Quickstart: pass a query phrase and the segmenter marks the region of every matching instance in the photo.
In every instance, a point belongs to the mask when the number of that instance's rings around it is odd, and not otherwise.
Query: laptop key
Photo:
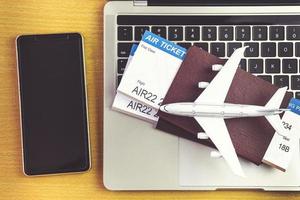
[[[118,59],[118,74],[123,74],[127,63],[127,59]]]
[[[259,43],[254,43],[248,42],[243,44],[245,45],[243,46],[249,46],[245,51],[245,57],[258,57],[259,55]]]
[[[185,30],[185,40],[188,41],[196,41],[200,40],[200,28],[198,27],[186,27]]]
[[[216,27],[202,27],[202,40],[205,41],[215,41],[217,36],[216,35]]]
[[[270,42],[265,42],[261,43],[261,56],[264,57],[275,57],[276,55],[276,43]]]
[[[151,29],[147,26],[136,26],[134,29],[134,35],[135,41],[139,41],[141,40],[143,35],[146,30],[150,31],[149,30]]]
[[[238,48],[242,47],[242,43],[238,42],[229,42],[231,43],[227,43],[227,56],[230,57],[234,51]]]
[[[275,75],[274,78],[274,84],[278,86],[279,87],[283,87],[288,86],[289,88],[289,76],[285,75]]]
[[[133,35],[132,27],[126,26],[119,26],[118,29],[118,40],[121,41],[131,41],[133,38],[132,34]]]
[[[200,42],[202,43],[194,43],[193,45],[197,46],[197,47],[201,48],[206,51],[208,51],[208,43]]]
[[[272,76],[268,75],[258,75],[257,77],[261,78],[262,79],[271,83],[272,83]]]
[[[300,57],[300,42],[296,42],[295,45],[295,55],[296,57]]]
[[[235,30],[236,35],[235,36],[237,41],[249,41],[251,37],[251,30],[250,26],[237,26]]]
[[[117,87],[118,87],[121,81],[122,77],[122,75],[118,75],[117,80]]]
[[[210,46],[210,53],[218,57],[225,57],[225,43],[211,43]]]
[[[281,57],[292,57],[293,55],[293,43],[291,42],[282,42],[278,43],[278,56]]]
[[[151,31],[153,33],[161,37],[166,38],[166,27],[158,26],[152,26]]]
[[[292,76],[291,77],[291,89],[294,90],[300,90],[300,76],[298,75],[294,75]]]
[[[168,39],[172,41],[179,41],[183,40],[183,27],[169,27],[168,32]]]
[[[284,27],[282,26],[270,26],[269,31],[269,36],[270,40],[284,40],[285,36],[285,34]]]
[[[118,43],[118,49],[117,47],[118,51],[118,57],[129,57],[131,49],[131,48],[134,43]]]
[[[245,71],[247,71],[247,64],[246,59],[241,59],[239,66],[239,67]]]
[[[300,40],[300,26],[287,26],[287,40]]]
[[[263,59],[249,59],[248,62],[248,69],[250,73],[263,73]]]
[[[254,26],[252,29],[252,39],[255,40],[267,40],[267,27],[265,26]]]
[[[300,92],[296,92],[295,94],[295,98],[298,99],[300,99]]]
[[[178,42],[177,44],[186,49],[189,49],[190,48],[192,44],[191,43],[183,42]]]
[[[283,73],[297,73],[298,69],[298,63],[297,59],[283,59],[282,62],[282,69]]]
[[[266,59],[265,62],[265,67],[266,73],[280,73],[280,59]]]
[[[219,27],[219,40],[222,41],[229,41],[233,40],[233,27],[229,26],[225,26],[223,27]]]

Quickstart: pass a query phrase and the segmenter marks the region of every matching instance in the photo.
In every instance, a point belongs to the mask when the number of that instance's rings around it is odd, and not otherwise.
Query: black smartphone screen
[[[18,62],[20,94],[23,153],[23,162],[25,175],[36,175],[75,172],[84,171],[90,169],[88,126],[86,100],[83,47],[81,34],[72,33],[70,34],[30,35],[18,37],[17,42]]]

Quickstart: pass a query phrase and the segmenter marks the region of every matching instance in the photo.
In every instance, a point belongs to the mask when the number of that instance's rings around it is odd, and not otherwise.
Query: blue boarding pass
[[[278,169],[285,172],[288,168],[289,164],[292,160],[294,156],[299,156],[299,149],[300,127],[300,100],[292,98],[290,102],[288,108],[290,110],[285,112],[282,118],[282,123],[285,130],[286,130],[286,134],[284,136],[277,133],[275,133],[263,158],[262,162]]]
[[[158,121],[158,116],[156,115],[158,111],[158,110],[151,107],[136,100],[125,95],[121,93],[117,92],[113,102],[112,109],[116,110],[123,113],[136,117],[152,123]],[[124,70],[124,74],[125,74],[129,65],[130,64],[133,57],[138,46],[138,45],[134,44],[131,49],[131,50],[126,66]]]
[[[117,91],[123,94],[155,109],[159,109],[160,106],[186,54],[186,49],[176,44],[158,36],[148,31],[146,31],[129,65],[128,66]]]

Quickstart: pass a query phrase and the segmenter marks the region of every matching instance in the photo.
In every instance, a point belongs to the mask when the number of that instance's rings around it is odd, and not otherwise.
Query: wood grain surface
[[[102,137],[102,122],[103,112],[102,108],[103,84],[102,40],[103,36],[103,8],[106,1],[98,0],[0,0],[0,200],[40,200],[47,199],[51,200],[84,199],[94,200],[111,199],[214,199],[226,199],[230,200],[241,199],[300,199],[300,193],[282,192],[238,191],[196,192],[173,192],[168,191],[160,192],[112,192],[105,189],[102,179],[102,154],[103,150]],[[85,48],[88,88],[90,127],[91,132],[92,170],[83,174],[63,175],[47,177],[25,177],[22,172],[21,145],[20,137],[19,112],[15,48],[15,39],[17,35],[24,34],[47,33],[60,33],[63,32],[81,32],[85,39]]]

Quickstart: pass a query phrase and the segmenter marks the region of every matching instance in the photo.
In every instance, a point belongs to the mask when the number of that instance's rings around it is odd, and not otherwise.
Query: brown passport
[[[194,102],[204,89],[198,89],[198,82],[204,81],[209,83],[217,73],[212,71],[212,64],[224,64],[224,61],[215,56],[210,54],[203,50],[197,47],[191,47],[188,51],[186,57],[181,66],[163,102],[165,104],[179,102]],[[238,155],[258,165],[261,164],[262,159],[266,151],[275,132],[273,128],[264,117],[255,117],[253,118],[245,118],[225,119],[226,124],[234,146]],[[238,69],[232,83],[225,101],[227,103],[258,105],[264,106],[278,89],[278,87],[241,69]],[[209,146],[214,147],[213,143],[209,140],[201,140],[197,139],[197,132],[204,132],[194,118],[171,115],[163,112],[158,112],[159,118],[156,128],[169,133]],[[292,93],[287,93],[282,103],[281,108],[287,108],[289,100],[292,98]]]

